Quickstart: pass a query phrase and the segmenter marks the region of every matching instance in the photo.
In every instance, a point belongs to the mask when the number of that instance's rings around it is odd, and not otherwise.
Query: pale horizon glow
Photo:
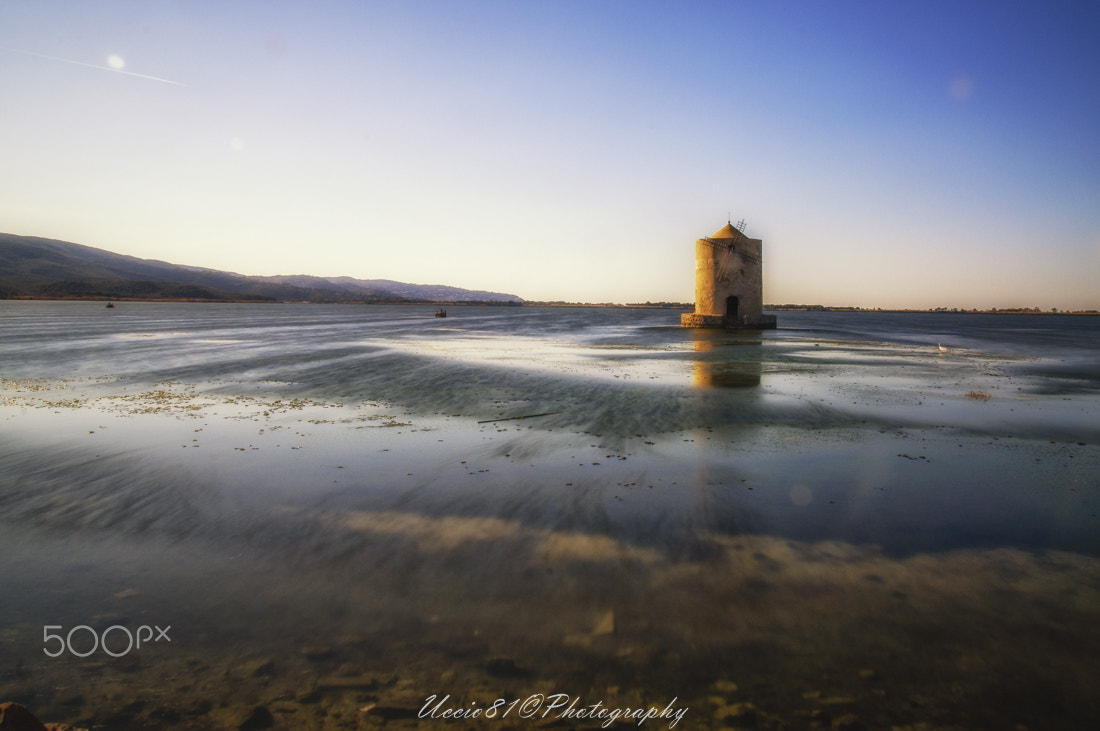
[[[690,301],[694,298],[694,241],[744,217],[749,235],[764,239],[765,302],[837,306],[1100,309],[1100,15],[1095,3],[963,2],[552,2],[182,2],[15,2],[0,4],[0,96],[8,113],[0,143],[0,232],[65,240],[134,256],[256,275],[305,274],[440,284],[515,294],[526,299],[601,302]]]

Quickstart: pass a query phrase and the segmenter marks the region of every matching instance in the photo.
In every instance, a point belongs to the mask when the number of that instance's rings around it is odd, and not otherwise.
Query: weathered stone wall
[[[682,315],[682,327],[775,327],[775,317],[762,315],[762,240],[743,237],[737,240],[700,239],[696,241],[696,295],[694,316]],[[731,322],[726,319],[727,299],[730,295],[738,298],[737,321]]]

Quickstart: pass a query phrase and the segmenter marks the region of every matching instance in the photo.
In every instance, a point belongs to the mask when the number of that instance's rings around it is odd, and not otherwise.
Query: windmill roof
[[[733,227],[731,223],[727,223],[724,227],[710,237],[712,239],[736,239],[741,238],[742,233]]]

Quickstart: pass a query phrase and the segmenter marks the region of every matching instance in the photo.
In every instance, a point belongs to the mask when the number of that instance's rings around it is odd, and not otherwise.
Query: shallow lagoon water
[[[675,311],[566,308],[452,308],[444,321],[428,307],[178,304],[0,302],[0,571],[6,594],[0,609],[0,698],[23,701],[45,719],[108,728],[238,728],[259,705],[285,728],[495,727],[557,720],[415,718],[427,697],[448,695],[464,709],[557,692],[609,707],[686,707],[677,728],[1082,728],[1099,718],[1093,658],[1100,649],[1099,318],[1049,316],[780,312],[780,330],[745,334],[682,330]],[[44,656],[42,627],[171,625],[172,641],[123,655]],[[556,719],[568,727],[599,728],[602,720]]]

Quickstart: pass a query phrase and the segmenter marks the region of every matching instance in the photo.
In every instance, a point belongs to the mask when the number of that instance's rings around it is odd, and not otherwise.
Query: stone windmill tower
[[[696,240],[696,278],[695,313],[681,315],[682,327],[707,328],[739,328],[762,329],[776,327],[776,317],[762,314],[762,240],[749,238],[743,234],[744,220],[735,227],[729,223],[713,235]]]

